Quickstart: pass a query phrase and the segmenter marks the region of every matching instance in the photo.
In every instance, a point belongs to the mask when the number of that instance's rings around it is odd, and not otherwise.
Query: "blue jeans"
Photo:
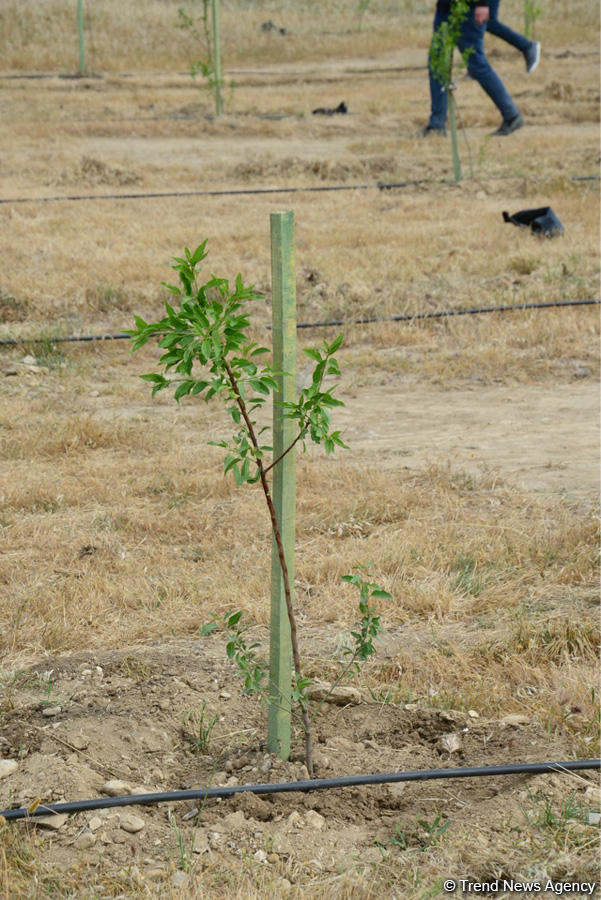
[[[498,15],[500,0],[489,0],[489,7],[490,17],[487,26],[487,32],[503,40],[514,47],[524,54],[529,48],[532,43],[524,36],[514,31],[510,28],[499,21]]]
[[[518,115],[519,111],[500,78],[490,65],[484,53],[483,42],[486,25],[476,25],[474,18],[474,8],[471,7],[462,25],[457,45],[461,53],[472,47],[467,64],[468,74],[477,81],[499,110],[504,120],[511,119]],[[441,129],[446,127],[447,107],[447,92],[429,68],[429,75],[431,102],[431,112],[428,125],[432,128]],[[437,9],[433,27],[436,32],[441,24],[448,19],[449,11]]]

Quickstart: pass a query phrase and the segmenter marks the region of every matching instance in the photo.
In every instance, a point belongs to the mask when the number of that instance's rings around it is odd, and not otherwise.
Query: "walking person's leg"
[[[458,46],[462,53],[470,49],[467,64],[469,75],[477,81],[500,111],[503,119],[501,126],[494,134],[505,135],[512,133],[523,125],[523,120],[517,107],[503,83],[486,58],[484,51],[483,42],[486,25],[476,25],[474,18],[474,8],[471,8],[462,26],[458,42]]]
[[[447,103],[447,92],[443,88],[442,84],[436,77],[428,63],[431,106],[430,117],[427,125],[422,133],[426,135],[430,133],[437,133],[442,134],[446,133]],[[448,13],[437,9],[434,20],[433,27],[433,33],[435,33],[443,22],[448,20]]]
[[[487,32],[503,40],[515,48],[522,53],[525,59],[527,71],[532,72],[537,67],[540,57],[540,43],[535,41],[531,41],[523,35],[513,30],[500,21],[498,17],[500,0],[489,0],[489,8],[490,16],[487,25]]]

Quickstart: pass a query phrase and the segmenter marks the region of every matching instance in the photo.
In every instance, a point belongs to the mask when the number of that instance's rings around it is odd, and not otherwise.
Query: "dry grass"
[[[599,296],[598,184],[571,179],[598,172],[598,9],[591,3],[548,3],[537,26],[544,48],[542,66],[528,82],[510,51],[495,46],[494,62],[526,115],[529,127],[502,144],[488,139],[497,114],[477,86],[462,80],[459,101],[471,148],[473,174],[457,186],[437,184],[451,173],[449,146],[415,138],[428,108],[425,71],[386,71],[424,63],[432,12],[428,4],[372,2],[358,32],[357,2],[221,4],[225,62],[237,82],[224,121],[206,121],[211,99],[184,74],[196,48],[175,29],[179,2],[138,1],[134,18],[127,4],[96,0],[89,10],[89,67],[104,77],[87,81],[0,79],[0,191],[7,197],[413,181],[425,184],[389,191],[64,203],[0,205],[0,318],[3,336],[46,336],[48,343],[1,351],[3,406],[0,415],[0,647],[3,671],[13,671],[58,652],[119,647],[194,636],[213,614],[240,607],[262,635],[268,618],[270,536],[260,495],[222,478],[220,452],[205,443],[228,433],[220,409],[151,398],[137,376],[157,364],[153,347],[131,357],[124,342],[97,346],[52,344],[53,335],[122,330],[135,314],[160,315],[171,256],[209,236],[211,270],[256,284],[266,296],[253,307],[257,324],[270,320],[269,214],[278,204],[294,204],[300,318],[306,321]],[[578,757],[594,757],[598,747],[598,498],[523,490],[499,470],[468,474],[453,459],[449,466],[351,452],[331,461],[312,453],[298,463],[296,596],[305,655],[312,674],[328,675],[333,650],[356,616],[353,591],[339,580],[358,561],[373,561],[374,576],[395,598],[381,607],[387,632],[380,657],[363,672],[364,685],[384,699],[498,715],[523,712]],[[590,307],[346,328],[341,393],[445,390],[452,405],[455,391],[489,386],[574,389],[598,376],[598,320]],[[593,843],[563,805],[567,795],[542,780],[499,822],[492,799],[474,806],[472,821],[430,852],[398,853],[394,844],[381,862],[333,877],[296,872],[290,897],[437,896],[443,872],[493,876],[508,860],[556,878],[573,871],[596,878]],[[0,11],[0,55],[9,73],[75,71],[77,54],[74,10],[53,0],[38,4],[7,1]],[[3,828],[0,856],[0,895],[10,897],[147,895],[134,872],[87,871],[87,893],[81,893],[81,872],[53,870],[35,833]],[[190,897],[280,897],[282,884],[250,859],[236,864],[217,860],[187,887]],[[551,204],[567,227],[563,239],[544,241],[502,222],[501,211]],[[310,110],[345,99],[352,115],[329,120],[312,119]],[[291,30],[285,39],[258,30],[267,18]],[[520,25],[521,3],[504,0],[503,18]],[[290,118],[265,121],[254,114],[285,112]],[[24,352],[36,354],[38,367],[23,366]],[[322,338],[302,333],[303,347]]]

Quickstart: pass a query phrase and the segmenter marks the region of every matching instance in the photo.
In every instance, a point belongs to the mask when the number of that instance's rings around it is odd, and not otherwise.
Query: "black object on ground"
[[[332,116],[336,114],[348,114],[348,106],[343,100],[337,107],[333,108],[320,107],[313,110],[312,113],[314,115],[321,115]]]
[[[541,208],[519,211],[510,216],[505,210],[502,214],[505,222],[509,222],[519,227],[530,227],[534,233],[550,237],[564,234],[564,226],[550,206]]]
[[[186,801],[200,799],[226,798],[242,792],[250,792],[256,794],[273,794],[285,792],[305,792],[354,786],[469,777],[492,777],[508,775],[549,773],[601,769],[601,759],[586,759],[574,761],[545,762],[437,769],[356,775],[325,779],[317,779],[294,782],[243,785],[172,791],[158,793],[98,798],[45,805],[40,803],[30,814],[28,808],[0,810],[0,815],[9,821],[24,818],[30,819],[50,813],[69,813],[133,805],[150,805],[162,802]]]

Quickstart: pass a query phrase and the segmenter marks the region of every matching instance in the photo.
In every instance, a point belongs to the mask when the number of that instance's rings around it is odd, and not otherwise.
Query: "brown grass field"
[[[487,51],[524,115],[527,127],[508,138],[492,138],[498,114],[478,85],[461,76],[458,83],[463,179],[454,185],[449,140],[419,138],[428,111],[427,58],[433,3],[378,1],[326,0],[322,3],[222,2],[225,114],[215,119],[211,95],[188,69],[204,48],[178,24],[179,0],[85,2],[88,75],[77,79],[78,59],[75,2],[5,0],[0,9],[0,336],[21,342],[0,348],[0,538],[0,758],[18,763],[0,782],[0,808],[99,797],[108,778],[120,778],[133,792],[303,778],[300,723],[289,762],[265,753],[266,714],[258,699],[247,696],[224,651],[225,633],[200,635],[212,616],[237,608],[267,653],[271,538],[261,495],[222,476],[222,453],[206,442],[228,436],[228,418],[219,406],[154,397],[138,376],[158,365],[155,345],[130,355],[128,342],[55,343],[56,336],[114,333],[162,314],[171,258],[209,237],[209,271],[256,285],[264,298],[250,304],[257,337],[264,343],[271,312],[269,213],[282,207],[295,210],[298,319],[307,322],[599,297],[599,10],[594,2],[549,0],[534,27],[544,50],[539,68],[528,76],[516,51],[488,35]],[[356,614],[356,597],[340,577],[361,561],[394,599],[380,602],[383,630],[376,655],[353,681],[363,700],[346,708],[325,704],[315,719],[317,776],[599,757],[599,400],[598,307],[575,306],[299,331],[301,349],[344,332],[337,422],[351,448],[326,458],[316,449],[299,456],[295,596],[305,668],[315,679],[331,679]],[[55,829],[25,822],[0,824],[1,898],[431,898],[444,896],[444,879],[598,882],[599,777],[597,772],[440,781],[206,802],[79,813]],[[547,240],[503,222],[502,212],[551,205],[566,227],[564,236]],[[341,186],[345,191],[119,199],[111,195]],[[503,0],[502,20],[521,30],[522,3]],[[345,100],[348,116],[312,116],[311,110]],[[126,812],[140,817],[139,831],[127,831]],[[261,30],[269,19],[288,33]],[[40,201],[82,195],[107,199]],[[377,182],[407,183],[384,192]],[[202,2],[184,7],[198,17]]]

